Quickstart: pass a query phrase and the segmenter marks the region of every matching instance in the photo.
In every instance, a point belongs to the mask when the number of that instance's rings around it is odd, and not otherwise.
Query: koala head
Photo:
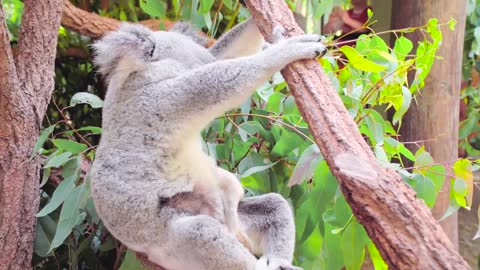
[[[192,67],[199,63],[205,63],[206,52],[209,53],[204,47],[208,39],[202,36],[188,23],[178,23],[169,31],[153,31],[139,24],[135,24],[123,23],[117,31],[111,32],[93,44],[94,54],[94,62],[99,69],[97,70],[103,75],[109,77],[113,74],[121,61],[126,62],[132,72],[150,63],[168,59],[176,61],[187,67]]]

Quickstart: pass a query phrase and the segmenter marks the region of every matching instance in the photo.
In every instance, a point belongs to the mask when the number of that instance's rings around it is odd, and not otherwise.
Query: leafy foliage
[[[204,150],[217,160],[218,165],[237,174],[249,196],[270,192],[278,192],[288,199],[294,210],[297,235],[296,263],[306,269],[360,269],[366,257],[370,257],[376,269],[387,269],[378,251],[361,225],[357,222],[312,137],[283,78],[277,73],[271,80],[263,85],[238,109],[215,119],[203,132]],[[141,269],[133,252],[127,250],[108,233],[97,215],[89,193],[88,168],[95,155],[95,149],[100,133],[100,109],[105,90],[90,61],[88,47],[90,40],[61,28],[60,32],[54,101],[49,108],[47,122],[31,154],[44,156],[41,183],[41,207],[39,213],[33,265],[35,269],[67,268],[72,269]],[[436,56],[436,52],[442,40],[439,21],[432,19],[425,26],[394,32],[399,37],[391,49],[379,35],[363,35],[358,39],[355,47],[345,46],[331,52],[320,61],[361,133],[371,146],[380,163],[399,172],[407,183],[417,191],[417,196],[432,206],[445,178],[445,166],[436,163],[422,147],[413,154],[399,139],[397,132],[403,116],[422,87]],[[92,1],[92,7],[101,14],[123,20],[137,21],[149,17],[191,21],[214,38],[248,16],[248,11],[235,0],[173,0],[169,1],[147,0],[112,1],[108,9],[100,10],[100,1]],[[467,158],[456,162],[453,167],[454,175],[448,178],[452,185],[451,206],[446,215],[461,207],[470,207],[472,191],[472,164]],[[14,42],[17,35],[22,3],[17,0],[5,0],[8,25]],[[329,0],[325,1],[304,1],[314,18],[319,18],[336,4],[345,4],[345,1]],[[413,43],[402,34],[413,30],[423,32],[425,38],[413,52]],[[87,58],[71,54],[71,47],[86,52]],[[391,122],[385,118],[385,108],[393,110],[394,114]],[[402,163],[403,158],[414,162],[413,168],[405,168]],[[474,129],[476,120],[461,125]],[[406,76],[414,73],[414,80],[410,84]]]

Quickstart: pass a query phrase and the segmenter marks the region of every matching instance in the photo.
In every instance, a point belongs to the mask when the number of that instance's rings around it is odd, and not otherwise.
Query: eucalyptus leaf
[[[78,104],[87,104],[91,106],[93,108],[99,108],[103,107],[103,102],[98,96],[85,92],[79,92],[75,94],[71,98],[70,102],[70,106],[74,106]],[[146,0],[140,0],[142,1],[140,2],[144,1]]]
[[[85,184],[81,184],[73,189],[69,194],[63,205],[61,210],[56,232],[51,244],[49,252],[61,245],[71,232],[75,225],[76,225],[84,219],[86,214],[84,212],[80,214],[80,210],[84,205],[86,201]]]
[[[49,202],[43,207],[41,211],[38,212],[36,216],[38,217],[42,217],[47,215],[58,208],[66,199],[74,188],[75,188],[75,181],[76,181],[78,177],[77,176],[73,176],[71,177],[63,180],[57,187],[52,195],[52,196]]]
[[[54,131],[55,127],[55,125],[53,125],[45,129],[41,132],[39,137],[36,142],[32,151],[32,153],[30,159],[33,159],[34,155],[36,154],[46,141],[47,140],[49,135]]]
[[[166,14],[166,10],[163,2],[162,1],[154,0],[139,0],[141,9],[148,14],[153,17],[160,18],[164,18]]]
[[[253,174],[269,169],[274,166],[277,162],[276,162],[261,166],[257,166],[250,168],[242,173],[240,176],[242,178],[247,177]]]
[[[53,139],[52,141],[53,143],[57,148],[67,152],[69,152],[73,154],[77,154],[84,151],[88,148],[87,145],[76,142],[71,140],[61,139]]]
[[[371,72],[379,72],[383,71],[387,68],[386,67],[378,64],[369,60],[368,60],[362,55],[354,48],[349,46],[344,46],[339,49],[341,50],[345,55],[348,59],[350,64],[355,68],[362,71]]]
[[[313,144],[303,151],[297,163],[288,183],[288,187],[302,183],[306,179],[311,178],[316,167],[318,166],[319,162],[323,160],[323,156],[320,151],[316,144]]]
[[[58,167],[64,164],[68,161],[69,161],[72,154],[71,152],[64,152],[54,157],[47,162],[47,164],[45,164],[44,168],[57,167]]]

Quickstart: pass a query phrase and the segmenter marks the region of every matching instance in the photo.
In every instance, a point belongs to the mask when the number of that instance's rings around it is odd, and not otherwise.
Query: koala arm
[[[260,85],[271,77],[274,73],[279,71],[288,64],[297,60],[314,58],[324,52],[326,48],[320,41],[320,35],[305,35],[282,40],[274,44],[264,51],[250,56],[233,59],[220,60],[195,69],[173,79],[159,83],[159,89],[163,87],[161,96],[176,103],[174,107],[181,108],[190,115],[198,115],[204,112],[208,114],[207,121],[220,114],[239,105]],[[165,91],[165,89],[177,89],[174,93]],[[173,95],[168,98],[165,94]]]
[[[239,24],[226,33],[209,49],[210,53],[218,59],[229,59],[238,57],[251,55],[257,53],[261,48],[264,42],[263,36],[261,34],[252,19],[249,19],[244,22]]]

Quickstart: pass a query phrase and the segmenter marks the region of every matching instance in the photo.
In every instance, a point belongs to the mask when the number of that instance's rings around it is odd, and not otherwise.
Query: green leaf
[[[209,12],[215,1],[213,0],[200,0],[200,5],[199,12],[202,14]]]
[[[232,0],[224,0],[223,2],[226,7],[231,10],[233,10],[233,5]]]
[[[75,183],[78,178],[78,176],[73,176],[63,180],[57,187],[52,195],[52,196],[49,202],[45,205],[41,211],[37,213],[36,217],[41,217],[45,216],[49,214],[58,208],[66,199],[69,195],[71,191],[75,188]]]
[[[457,204],[465,208],[468,208],[467,203],[465,198],[468,192],[468,189],[466,184],[465,181],[458,179],[454,179],[453,187],[452,190],[451,195],[452,193],[453,197]]]
[[[367,242],[367,238],[366,233],[363,228],[358,222],[354,221],[345,229],[340,239],[341,243],[341,248],[345,266],[347,270],[360,270],[364,260],[365,254],[365,247]]]
[[[88,131],[93,134],[101,134],[102,132],[102,128],[93,126],[85,126],[87,127],[83,127],[76,130],[79,131]]]
[[[325,211],[331,204],[334,198],[338,185],[334,176],[331,174],[325,161],[321,161],[315,170],[313,177],[313,190],[307,194],[305,201],[295,210],[295,219],[297,238],[300,239],[297,243],[301,243],[309,237],[317,225],[318,224],[321,231],[324,233],[325,227],[322,217]]]
[[[103,107],[103,102],[98,96],[85,92],[79,92],[75,94],[74,94],[70,101],[70,105],[68,106],[74,106],[78,104],[87,104],[91,106],[93,108],[99,108]],[[141,2],[143,1],[145,0],[141,0]]]
[[[455,201],[453,201],[451,200],[447,209],[441,218],[438,220],[439,222],[447,218],[453,214],[457,212],[460,207],[461,206],[456,203],[451,203]]]
[[[339,254],[343,254],[341,242],[338,236],[331,233],[334,228],[331,224],[327,223],[325,227],[324,245],[323,245],[321,253],[325,260],[325,269],[340,269],[344,266],[344,262],[343,257]]]
[[[345,55],[348,59],[350,64],[356,69],[368,72],[378,72],[383,71],[387,68],[364,58],[357,50],[352,47],[348,46],[344,46],[339,49],[345,54]]]
[[[63,139],[53,139],[52,141],[53,143],[57,148],[67,152],[69,152],[73,154],[77,154],[82,152],[88,148],[87,145],[75,142],[75,141]]]
[[[393,50],[395,54],[399,60],[405,60],[406,56],[411,52],[413,48],[413,42],[403,36],[400,36],[395,42],[395,44]]]
[[[143,11],[152,17],[163,18],[165,17],[166,11],[165,7],[162,1],[156,0],[140,0],[140,6]]]
[[[44,167],[44,168],[57,167],[58,167],[64,164],[68,161],[69,161],[71,156],[72,156],[72,153],[68,152],[65,152],[61,154],[50,159]]]
[[[369,131],[367,135],[370,139],[373,145],[383,144],[383,143],[385,136],[385,129],[384,120],[382,116],[376,111],[372,109],[368,109],[363,113],[368,114],[366,118],[365,117],[365,122]]]
[[[129,249],[126,253],[125,258],[122,263],[122,264],[119,269],[120,270],[147,270],[137,258],[135,254],[136,253]]]
[[[297,163],[288,183],[288,187],[302,183],[305,179],[310,179],[313,175],[314,170],[318,166],[319,162],[323,160],[323,156],[320,151],[316,144],[312,144],[307,148],[303,151]]]
[[[466,187],[466,194],[465,194],[468,205],[471,206],[473,202],[473,181],[472,164],[470,160],[466,159],[460,159],[455,162],[453,166],[453,170],[455,175],[459,181],[463,181]]]
[[[388,266],[385,262],[381,256],[381,255],[376,247],[373,242],[369,239],[367,241],[367,245],[368,251],[375,269],[376,270],[388,270]]]
[[[403,97],[402,95],[402,103],[400,107],[400,108],[397,109],[393,117],[392,124],[401,123],[401,120],[403,116],[407,111],[409,108],[411,103],[412,97],[411,93],[409,89],[403,85],[402,86],[401,85]]]
[[[72,229],[84,219],[86,215],[85,213],[80,213],[80,210],[84,205],[86,201],[87,195],[85,191],[85,184],[81,184],[73,189],[68,196],[63,204],[58,223],[56,232],[50,248],[49,252],[61,245],[68,236],[72,231]]]
[[[249,176],[254,174],[268,169],[274,166],[278,161],[276,162],[261,166],[257,166],[250,168],[242,173],[240,176],[240,178],[248,177]]]
[[[49,135],[54,131],[55,125],[53,125],[43,130],[40,135],[35,144],[31,155],[30,160],[33,159],[34,156],[39,150],[43,145],[48,138]]]
[[[282,131],[281,135],[279,139],[273,148],[271,152],[272,156],[277,156],[275,157],[283,156],[289,153],[293,150],[297,148],[303,141],[297,134],[286,129],[282,129]]]
[[[36,233],[34,245],[34,250],[37,255],[41,257],[47,257],[51,255],[49,251],[50,246],[56,231],[56,224],[54,220],[48,216],[38,218],[37,223],[36,229]]]
[[[51,168],[45,168],[47,169],[43,169],[42,178],[41,182],[39,187],[41,188],[42,187],[46,184],[50,176],[51,172]]]
[[[285,95],[277,92],[277,93],[272,94],[269,98],[267,105],[267,111],[272,112],[278,115],[282,113],[283,111],[283,103],[282,103],[285,98]]]
[[[415,156],[415,160],[413,174],[409,178],[408,182],[414,189],[417,193],[417,197],[422,198],[429,207],[433,207],[437,196],[441,189],[443,185],[445,178],[445,174],[446,174],[444,166],[440,165],[436,165],[433,159],[423,146],[417,152]]]
[[[420,174],[413,174],[415,175],[411,178],[412,180],[411,185],[416,192],[417,198],[422,198],[425,202],[430,208],[434,206],[435,200],[436,199],[435,186],[432,181],[428,178]]]

